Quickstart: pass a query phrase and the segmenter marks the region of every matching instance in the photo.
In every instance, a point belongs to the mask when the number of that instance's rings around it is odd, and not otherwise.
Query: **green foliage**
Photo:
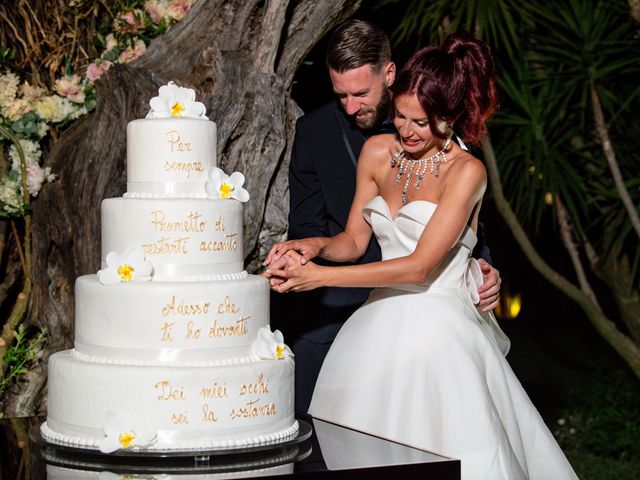
[[[600,374],[591,381],[573,389],[569,402],[572,407],[564,413],[554,433],[564,450],[573,453],[616,459],[640,464],[640,404],[640,386],[631,382],[628,373],[619,370],[608,375]]]
[[[0,46],[0,65],[4,65],[10,63],[15,57],[15,50],[9,47],[5,47],[1,45]]]
[[[0,398],[2,398],[7,389],[19,382],[20,378],[28,372],[30,366],[38,359],[46,341],[46,332],[43,327],[33,334],[26,330],[24,325],[20,325],[16,331],[14,341],[7,350],[5,357],[4,356],[6,373],[0,382]]]
[[[405,8],[407,13],[392,36],[393,42],[402,42],[412,38],[416,38],[416,46],[420,47],[428,43],[441,41],[449,32],[463,29],[486,41],[490,44],[504,51],[509,57],[513,57],[517,52],[519,42],[519,26],[524,20],[521,9],[523,2],[519,0],[459,0],[439,1],[411,0],[408,7],[404,1],[401,8]],[[381,5],[398,3],[402,0],[384,0]]]

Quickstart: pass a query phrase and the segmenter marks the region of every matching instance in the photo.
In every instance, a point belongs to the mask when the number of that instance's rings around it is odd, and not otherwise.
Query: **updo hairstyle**
[[[438,122],[444,120],[450,127],[455,123],[464,141],[473,144],[478,144],[486,135],[485,121],[499,108],[495,87],[495,69],[490,49],[485,42],[475,39],[465,32],[461,32],[448,35],[441,47],[426,47],[413,54],[398,76],[393,88],[394,98],[407,94],[415,94],[422,107],[427,114],[431,131],[437,138],[446,139],[450,133],[439,129]]]

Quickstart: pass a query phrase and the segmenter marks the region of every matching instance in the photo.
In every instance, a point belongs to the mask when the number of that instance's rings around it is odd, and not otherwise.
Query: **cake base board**
[[[48,464],[64,467],[88,470],[98,470],[107,469],[115,474],[120,470],[130,473],[167,473],[172,470],[184,472],[186,466],[191,471],[201,473],[214,473],[224,471],[228,472],[248,469],[272,467],[301,460],[310,454],[310,445],[307,441],[312,435],[312,426],[304,421],[298,420],[299,427],[297,433],[291,437],[268,443],[231,448],[215,448],[200,450],[120,450],[106,455],[98,450],[56,443],[42,436],[40,429],[41,424],[34,425],[30,431],[30,439],[37,445]],[[155,466],[154,470],[155,460],[160,460]]]

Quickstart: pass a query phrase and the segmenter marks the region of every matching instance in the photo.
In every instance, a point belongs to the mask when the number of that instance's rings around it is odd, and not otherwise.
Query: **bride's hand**
[[[311,290],[325,285],[321,283],[323,269],[328,268],[319,266],[312,262],[307,261],[305,264],[302,264],[303,257],[292,249],[285,254],[295,267],[291,268],[278,269],[268,268],[268,275],[285,281],[275,284],[271,284],[271,288],[278,293],[285,293],[289,291],[297,292]]]
[[[300,266],[299,258],[297,258],[292,255],[285,255],[280,258],[276,261],[272,261],[269,268],[263,272],[259,274],[261,276],[269,280],[270,288],[284,283],[286,279],[277,276],[272,273],[272,271],[287,270],[295,268]]]
[[[300,254],[299,264],[303,265],[318,255],[322,247],[320,239],[322,237],[313,237],[299,240],[291,240],[274,244],[267,255],[263,265],[267,267],[271,267],[273,263],[279,260],[288,252],[294,250]]]

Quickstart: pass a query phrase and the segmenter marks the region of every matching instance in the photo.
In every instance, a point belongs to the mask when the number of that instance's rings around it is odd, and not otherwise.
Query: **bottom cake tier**
[[[74,356],[73,349],[53,354],[49,361],[48,416],[40,431],[47,441],[81,447],[113,451],[117,448],[155,450],[225,448],[265,443],[290,437],[297,432],[293,401],[294,365],[292,358],[253,361],[234,364],[207,366],[153,365],[130,365],[90,362]]]

